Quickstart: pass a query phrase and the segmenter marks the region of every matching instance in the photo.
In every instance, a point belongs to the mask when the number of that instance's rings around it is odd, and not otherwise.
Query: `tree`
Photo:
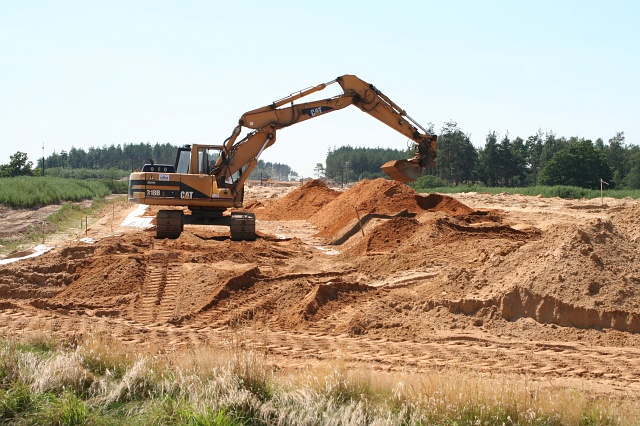
[[[556,138],[556,135],[552,132],[548,132],[545,134],[543,146],[540,155],[540,163],[541,169],[551,160],[556,153],[565,148],[566,148],[569,144],[565,138]]]
[[[465,135],[455,122],[451,121],[444,124],[438,139],[437,150],[437,160],[436,175],[457,185],[462,182],[473,180],[477,164],[477,152],[473,146],[468,135]]]
[[[33,174],[33,170],[32,169],[33,163],[29,161],[26,153],[18,151],[14,155],[10,156],[10,163],[6,165],[2,165],[0,174],[4,177],[29,176]]]
[[[394,149],[384,148],[366,148],[362,147],[354,148],[350,146],[344,146],[339,148],[328,151],[325,162],[326,166],[325,171],[325,176],[336,181],[341,181],[344,179],[350,181],[358,180],[364,178],[372,179],[387,176],[380,170],[380,166],[389,161],[409,157],[412,153]]]
[[[503,186],[510,187],[512,178],[514,173],[512,149],[512,144],[507,133],[503,138],[497,148],[499,162],[498,166],[499,176],[499,181]]]
[[[627,176],[627,184],[628,188],[633,189],[640,189],[640,147],[636,146],[630,146],[628,150],[630,168],[629,172]]]
[[[615,136],[608,141],[608,145],[604,151],[609,164],[613,170],[615,183],[619,185],[626,174],[627,174],[629,169],[628,164],[628,157],[625,146],[624,147],[625,137],[624,132],[617,132]]]
[[[495,131],[494,131],[487,134],[484,148],[480,153],[480,171],[481,179],[487,186],[496,186],[498,181],[498,167],[499,159],[497,139],[498,137]]]
[[[544,135],[540,129],[536,134],[527,138],[525,145],[526,153],[526,161],[528,169],[528,174],[526,180],[526,185],[533,185],[537,182],[538,174],[544,165],[541,158],[543,147],[543,139]]]
[[[317,163],[314,169],[314,173],[317,178],[320,179],[325,177],[325,169],[323,164],[321,163]]]
[[[640,164],[637,164],[632,166],[628,175],[627,184],[630,189],[640,189]]]
[[[511,145],[512,169],[511,167],[512,177],[512,182],[514,186],[522,187],[526,186],[527,176],[529,172],[527,161],[528,155],[527,148],[523,139],[517,136],[513,141]]]
[[[595,189],[599,188],[600,179],[607,181],[611,180],[612,173],[611,169],[603,156],[597,151],[589,140],[580,140],[570,144],[568,148],[562,150],[556,153],[541,171],[537,182],[542,185],[567,185]]]

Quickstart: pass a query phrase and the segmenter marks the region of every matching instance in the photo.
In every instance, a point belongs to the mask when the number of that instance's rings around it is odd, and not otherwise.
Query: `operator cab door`
[[[217,184],[215,180],[215,175],[211,173],[216,167],[221,154],[221,147],[205,147],[194,145],[191,150],[187,149],[179,151],[176,166],[176,171],[181,174],[181,187],[180,198],[188,200],[204,200],[219,197]]]
[[[218,164],[217,164],[221,154],[220,148],[204,147],[197,147],[198,155],[198,173],[201,174],[212,175],[214,170]]]

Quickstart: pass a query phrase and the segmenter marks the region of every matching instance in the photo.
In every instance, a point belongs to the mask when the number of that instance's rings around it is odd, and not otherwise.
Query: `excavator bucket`
[[[406,182],[415,181],[421,174],[422,169],[418,163],[410,160],[391,160],[381,166],[381,170],[394,180],[402,182]]]

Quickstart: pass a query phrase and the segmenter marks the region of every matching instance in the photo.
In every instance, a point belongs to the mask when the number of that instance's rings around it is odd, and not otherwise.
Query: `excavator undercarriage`
[[[230,228],[230,239],[236,241],[254,241],[257,237],[255,230],[255,214],[250,212],[233,212],[228,216],[225,215],[204,217],[199,218],[196,216],[184,214],[183,210],[160,210],[156,217],[156,238],[178,238],[183,230],[185,224],[201,224],[227,226]]]

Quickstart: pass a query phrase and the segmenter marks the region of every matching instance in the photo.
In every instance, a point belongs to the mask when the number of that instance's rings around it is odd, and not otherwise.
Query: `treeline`
[[[381,148],[366,148],[358,147],[345,146],[338,148],[330,149],[327,154],[326,161],[326,167],[320,163],[317,164],[314,170],[317,177],[324,177],[339,182],[351,182],[363,179],[373,179],[387,176],[380,170],[380,166],[388,161],[406,158],[410,155],[410,150],[404,151],[395,149]]]
[[[44,160],[45,169],[59,168],[80,169],[115,169],[132,171],[141,167],[151,159],[158,164],[174,164],[178,147],[169,143],[159,144],[140,143],[134,144],[113,145],[101,147],[91,147],[87,150],[73,147],[68,151],[55,152]],[[42,160],[38,161],[40,168]]]
[[[428,179],[422,179],[438,186],[469,184],[479,184],[490,187],[527,187],[537,185],[566,185],[594,189],[599,187],[601,179],[607,183],[609,189],[640,189],[640,147],[625,143],[624,132],[618,132],[606,142],[599,138],[594,141],[577,137],[559,137],[553,132],[539,132],[524,139],[520,137],[511,138],[508,133],[502,136],[495,132],[488,132],[483,147],[476,148],[471,141],[469,135],[465,134],[455,122],[449,122],[444,124],[438,135],[436,166],[427,170]],[[327,152],[326,168],[321,164],[316,165],[316,175],[339,181],[349,181],[384,176],[378,167],[392,159],[408,158],[413,152],[390,149],[341,147]]]
[[[169,143],[159,144],[140,143],[136,144],[129,144],[105,146],[101,148],[97,147],[91,147],[87,150],[73,147],[68,151],[55,152],[44,160],[46,171],[61,176],[69,175],[69,170],[82,170],[82,176],[72,172],[69,177],[80,177],[91,175],[90,170],[121,170],[132,171],[140,168],[152,159],[157,164],[174,164],[176,157],[178,146]],[[283,181],[296,178],[299,174],[286,164],[267,162],[260,160],[250,176],[251,180],[263,178]],[[41,171],[42,159],[39,158],[37,171]],[[21,174],[30,174],[25,171]]]
[[[557,136],[552,132],[539,132],[524,139],[520,137],[511,138],[509,134],[501,136],[494,132],[489,132],[486,137],[484,146],[478,149],[474,148],[468,135],[464,134],[455,122],[449,122],[444,125],[438,137],[438,151],[437,166],[428,172],[454,185],[465,183],[478,183],[492,187],[524,187],[538,185],[568,185],[594,189],[599,187],[601,179],[608,183],[610,187],[636,189],[640,188],[640,147],[625,144],[624,132],[618,132],[606,142],[599,138],[595,141],[577,137],[566,138]]]
[[[266,179],[271,179],[279,181],[287,181],[295,179],[299,176],[289,165],[269,162],[264,162],[263,160],[259,160],[257,165],[251,173],[249,179],[255,180]]]
[[[601,139],[592,140],[576,137],[559,137],[553,132],[539,132],[525,138],[489,132],[482,147],[475,147],[470,139],[454,121],[444,124],[438,135],[436,166],[427,170],[428,181],[436,185],[478,184],[490,187],[527,187],[537,185],[568,185],[586,188],[598,188],[601,179],[608,183],[610,189],[640,189],[640,147],[626,143],[624,132],[619,132],[605,142]],[[90,170],[112,170],[133,171],[153,159],[156,164],[174,164],[178,147],[169,143],[162,144],[138,143],[89,148],[85,150],[73,147],[67,152],[54,153],[44,159],[44,165],[53,175],[64,176],[66,170],[85,170],[80,177],[90,175]],[[386,177],[380,170],[380,166],[390,160],[410,157],[413,153],[409,150],[344,146],[329,150],[324,163],[317,163],[315,170],[316,177],[324,177],[339,182],[351,182],[366,178]],[[298,174],[285,164],[260,161],[249,178],[287,180],[298,178]],[[42,158],[35,169],[24,153],[18,152],[11,159],[10,163],[0,166],[0,178],[42,173]]]

